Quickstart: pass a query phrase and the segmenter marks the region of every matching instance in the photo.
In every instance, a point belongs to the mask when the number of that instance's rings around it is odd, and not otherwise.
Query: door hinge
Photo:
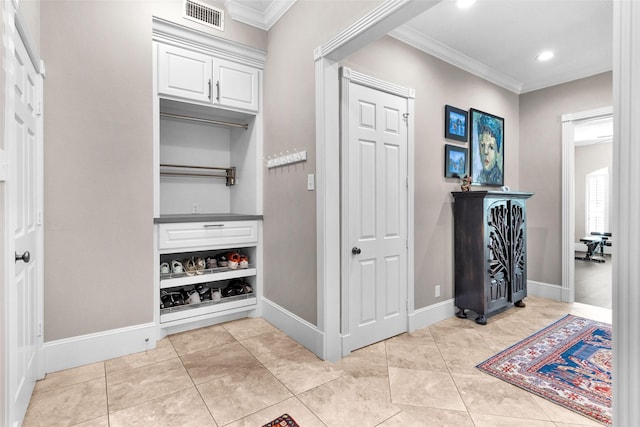
[[[43,334],[43,329],[42,322],[38,322],[38,324],[36,334],[37,337],[41,337]]]
[[[41,101],[38,101],[36,105],[36,109],[35,114],[40,117],[42,109],[42,105]]]

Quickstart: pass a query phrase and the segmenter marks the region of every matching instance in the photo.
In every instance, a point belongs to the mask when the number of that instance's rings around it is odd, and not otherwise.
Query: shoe
[[[235,252],[230,252],[232,253],[227,254],[228,266],[231,269],[237,269],[238,267],[239,262],[240,258],[239,254]]]
[[[169,263],[165,262],[160,264],[160,273],[163,274],[169,274],[171,271]]]
[[[250,284],[245,282],[243,285],[243,290],[245,294],[249,294],[253,292],[253,289],[251,285]]]
[[[248,256],[244,255],[240,255],[239,260],[239,268],[244,269],[248,268],[249,264],[249,261]]]
[[[221,292],[223,297],[230,297],[236,295],[235,290],[234,288],[228,285],[227,287],[223,288]]]
[[[182,266],[183,264],[184,271],[187,275],[188,276],[193,276],[196,272],[196,267],[194,262],[192,258],[188,259],[184,259],[182,262]]]
[[[182,263],[178,260],[172,260],[171,263],[171,272],[174,273],[183,273],[184,271]]]
[[[217,261],[215,257],[207,257],[206,260],[206,268],[209,269],[217,268],[218,266]]]
[[[222,296],[221,290],[218,288],[213,288],[215,289],[211,289],[212,300],[213,302],[217,302],[221,300]]]
[[[194,261],[196,270],[196,274],[201,275],[203,274],[206,264],[204,259],[200,257],[196,257]]]
[[[201,302],[202,301],[207,301],[212,299],[211,290],[209,287],[204,286],[200,284],[196,286],[196,289],[199,294]]]
[[[200,296],[197,290],[191,290],[189,296],[186,301],[187,304],[196,304],[201,302]]]
[[[216,256],[217,262],[218,267],[226,267],[228,266],[228,262],[226,256],[222,254],[220,254]]]
[[[233,295],[240,295],[244,293],[244,289],[242,281],[238,279],[231,280],[227,287],[232,289],[233,291]]]

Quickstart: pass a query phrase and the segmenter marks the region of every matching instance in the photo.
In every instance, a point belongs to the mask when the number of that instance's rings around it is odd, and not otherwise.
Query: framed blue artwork
[[[444,167],[445,173],[445,177],[452,178],[463,178],[467,173],[467,162],[468,152],[467,148],[453,145],[445,144],[445,163]]]
[[[449,105],[445,105],[445,138],[467,143],[468,139],[468,112]]]
[[[504,131],[504,119],[500,117],[474,109],[470,109],[470,150],[472,183],[475,184],[489,186],[503,186],[504,182],[504,152],[505,148]]]

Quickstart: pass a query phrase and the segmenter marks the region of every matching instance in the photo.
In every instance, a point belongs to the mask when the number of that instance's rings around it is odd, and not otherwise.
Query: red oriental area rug
[[[284,414],[269,423],[263,425],[262,427],[299,427],[299,426],[292,417],[287,414]]]
[[[612,360],[612,338],[610,325],[570,315],[563,318],[529,337],[476,366],[487,373],[604,424],[610,425],[612,421],[612,404],[611,400],[612,384],[611,376]]]

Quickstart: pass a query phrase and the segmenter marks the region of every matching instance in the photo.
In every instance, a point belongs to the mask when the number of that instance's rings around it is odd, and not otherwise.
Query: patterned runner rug
[[[609,426],[612,421],[611,394],[612,388],[611,377],[612,357],[611,326],[606,324],[571,315],[567,316],[476,366],[480,370]]]
[[[263,425],[262,427],[300,427],[295,421],[292,417],[287,414],[284,414],[269,423]]]

